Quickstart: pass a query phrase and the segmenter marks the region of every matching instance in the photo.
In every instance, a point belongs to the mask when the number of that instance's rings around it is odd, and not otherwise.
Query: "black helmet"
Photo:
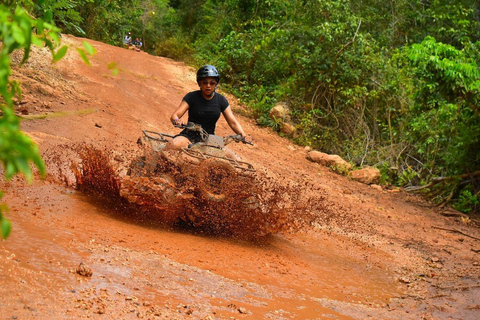
[[[214,66],[210,65],[203,65],[197,72],[197,82],[201,79],[209,77],[212,77],[216,79],[217,80],[217,84],[220,80],[220,76],[217,70]]]

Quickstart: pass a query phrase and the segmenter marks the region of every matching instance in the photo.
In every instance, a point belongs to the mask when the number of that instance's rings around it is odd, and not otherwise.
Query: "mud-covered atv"
[[[255,190],[255,170],[253,166],[228,152],[225,148],[228,143],[235,142],[251,144],[239,135],[233,135],[225,137],[214,135],[209,135],[200,125],[189,123],[177,127],[184,129],[198,132],[201,138],[200,142],[191,144],[187,147],[179,150],[165,150],[166,145],[174,136],[163,133],[143,130],[143,135],[138,142],[143,147],[143,155],[133,161],[127,171],[121,190],[121,195],[132,203],[152,208],[163,210],[163,218],[170,222],[174,222],[179,219],[197,226],[209,224],[216,219],[214,227],[222,228],[223,223],[228,223],[237,210],[239,215],[233,218],[246,219],[245,211],[253,212],[260,209],[258,203],[258,194]]]
[[[200,125],[192,123],[176,126],[187,130],[199,132],[201,138],[201,142],[193,143],[179,151],[175,150],[172,151],[164,150],[166,145],[173,136],[162,133],[149,131],[143,131],[144,135],[141,142],[144,147],[144,153],[146,168],[152,173],[162,173],[167,174],[173,171],[177,171],[194,174],[198,189],[204,196],[213,201],[221,201],[225,200],[227,193],[233,180],[251,177],[251,174],[255,171],[252,165],[235,157],[231,152],[229,155],[224,146],[232,142],[239,142],[252,145],[252,143],[247,141],[239,135],[232,135],[225,137],[214,135],[209,135]]]

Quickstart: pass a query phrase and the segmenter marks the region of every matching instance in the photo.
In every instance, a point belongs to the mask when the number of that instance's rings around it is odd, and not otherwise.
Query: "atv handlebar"
[[[249,141],[246,140],[244,136],[243,138],[242,136],[238,134],[236,135],[231,135],[226,137],[225,140],[225,145],[226,145],[232,141],[237,142],[235,143],[241,142],[245,144],[248,144],[253,146],[253,143]]]

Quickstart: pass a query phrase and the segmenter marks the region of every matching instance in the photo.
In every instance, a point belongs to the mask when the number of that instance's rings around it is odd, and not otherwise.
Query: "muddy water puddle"
[[[274,235],[255,243],[215,236],[196,235],[180,230],[172,230],[141,216],[132,218],[133,211],[124,211],[110,200],[95,194],[85,193],[53,184],[37,183],[33,186],[26,186],[12,198],[6,198],[12,209],[13,234],[9,240],[0,244],[4,255],[14,255],[21,265],[9,270],[23,270],[25,280],[30,288],[45,287],[43,293],[50,296],[60,295],[66,300],[72,289],[76,296],[88,291],[90,296],[107,291],[115,303],[135,302],[163,306],[185,305],[182,310],[201,318],[211,313],[220,319],[227,319],[236,314],[251,319],[267,318],[274,319],[355,319],[354,312],[344,313],[344,309],[375,308],[385,305],[391,297],[399,295],[392,275],[381,268],[348,254],[348,250],[355,250],[355,245],[346,243],[347,239],[336,239],[316,232]],[[72,272],[81,261],[92,267],[93,275],[89,278],[81,277]]]

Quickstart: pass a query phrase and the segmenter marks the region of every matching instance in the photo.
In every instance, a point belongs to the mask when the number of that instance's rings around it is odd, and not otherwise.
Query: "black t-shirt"
[[[226,98],[222,95],[216,92],[211,100],[208,100],[203,97],[201,91],[197,90],[186,94],[183,100],[187,102],[189,106],[188,113],[188,122],[199,124],[210,134],[214,134],[215,130],[216,124],[222,112],[228,108],[229,104]]]

